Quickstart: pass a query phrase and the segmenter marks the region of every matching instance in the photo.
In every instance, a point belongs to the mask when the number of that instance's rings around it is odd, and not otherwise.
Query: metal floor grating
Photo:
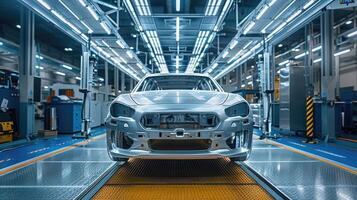
[[[272,199],[272,197],[243,170],[240,166],[225,159],[213,160],[145,160],[133,159],[121,167],[97,193],[93,199],[186,199],[257,199],[261,200],[266,199]]]

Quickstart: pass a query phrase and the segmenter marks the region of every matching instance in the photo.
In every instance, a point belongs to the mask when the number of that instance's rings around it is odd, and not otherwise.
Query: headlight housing
[[[110,113],[112,117],[132,117],[134,115],[135,111],[134,109],[125,105],[118,103],[112,103],[110,107]]]
[[[237,104],[236,104],[225,109],[225,112],[228,117],[236,117],[238,116],[243,117],[247,117],[249,114],[249,107],[248,103],[244,102],[242,102]]]

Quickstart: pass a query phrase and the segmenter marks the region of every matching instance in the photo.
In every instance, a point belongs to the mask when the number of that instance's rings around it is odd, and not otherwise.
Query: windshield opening
[[[139,87],[138,86],[137,92],[145,91],[168,90],[190,90],[211,91],[219,91],[219,90],[214,82],[210,78],[202,76],[188,76],[190,75],[184,76],[180,75],[176,76],[175,75],[172,75],[168,76],[162,76],[148,77],[143,81]]]

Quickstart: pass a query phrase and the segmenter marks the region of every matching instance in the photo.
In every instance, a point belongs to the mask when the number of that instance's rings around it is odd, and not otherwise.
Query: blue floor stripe
[[[357,168],[357,150],[349,148],[347,148],[338,144],[329,143],[321,142],[317,144],[308,144],[304,143],[305,138],[292,136],[290,137],[285,137],[274,140],[275,141],[290,147],[292,147],[299,150],[307,152],[314,155],[343,164],[349,166],[353,168]],[[259,135],[262,133],[258,132],[260,131],[254,130],[255,135]]]
[[[37,139],[25,145],[15,148],[7,149],[0,151],[0,169],[2,169],[21,162],[43,155],[54,151],[74,144],[82,141],[85,139],[73,139],[71,135],[59,135],[56,137],[45,139]],[[93,137],[105,133],[105,127],[99,127],[91,130],[91,136]]]

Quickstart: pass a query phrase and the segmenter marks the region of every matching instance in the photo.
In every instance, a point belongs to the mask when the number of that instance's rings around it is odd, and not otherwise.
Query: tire
[[[247,156],[244,156],[240,157],[232,157],[230,158],[231,162],[233,162],[240,161],[238,162],[246,161],[247,160]]]
[[[127,162],[129,158],[124,158],[113,157],[111,158],[113,161],[120,162]]]

